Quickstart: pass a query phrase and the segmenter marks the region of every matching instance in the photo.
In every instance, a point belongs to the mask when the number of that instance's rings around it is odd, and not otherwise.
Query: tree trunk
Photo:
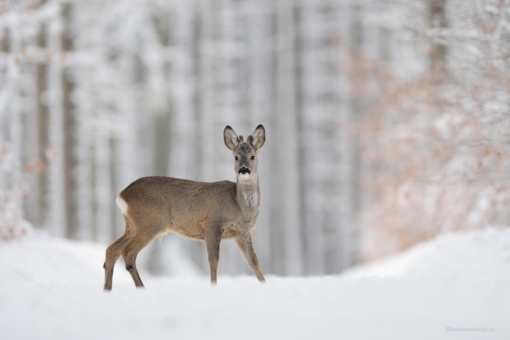
[[[431,70],[436,77],[440,77],[444,76],[445,70],[445,62],[447,50],[444,44],[433,40],[431,48],[432,50],[430,54],[430,66]],[[447,27],[447,21],[445,11],[446,0],[429,0],[429,24],[431,28],[435,28],[442,29]]]
[[[74,84],[71,75],[70,68],[62,65],[61,81],[62,95],[63,124],[64,134],[63,154],[64,170],[64,185],[66,224],[66,237],[76,239],[80,238],[80,226],[78,218],[78,199],[77,194],[79,187],[76,171],[78,164],[76,149],[78,137],[77,134],[77,119],[71,97],[74,89]],[[61,40],[62,64],[65,60],[66,54],[73,50],[73,42],[71,34],[71,15],[72,5],[68,3],[63,3],[61,12],[63,25]]]
[[[37,134],[37,149],[38,159],[44,166],[46,163],[46,151],[49,146],[49,112],[47,104],[44,97],[46,95],[47,87],[48,67],[45,60],[36,64],[35,75],[36,96]],[[37,226],[43,226],[47,221],[47,213],[49,206],[47,201],[48,197],[48,180],[47,165],[42,170],[37,173],[37,216],[34,222]],[[36,46],[44,51],[46,47],[46,25],[41,23],[39,32],[36,39]]]

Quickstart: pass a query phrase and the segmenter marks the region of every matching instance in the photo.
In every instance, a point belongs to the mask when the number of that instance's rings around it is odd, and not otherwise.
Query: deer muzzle
[[[241,167],[238,171],[239,174],[242,175],[248,175],[248,177],[251,173],[251,172],[248,168],[244,167]]]
[[[241,177],[249,177],[251,173],[250,169],[247,169],[249,168],[243,166],[243,167],[240,168],[238,172]]]

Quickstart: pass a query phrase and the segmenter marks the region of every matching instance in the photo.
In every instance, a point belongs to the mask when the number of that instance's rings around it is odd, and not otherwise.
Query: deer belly
[[[180,236],[188,239],[197,240],[204,240],[205,233],[203,228],[199,225],[195,225],[197,226],[188,226],[184,227],[172,226],[172,231]]]
[[[239,226],[235,225],[231,225],[227,227],[226,227],[223,233],[222,238],[223,239],[227,239],[234,238],[244,233],[245,231],[245,229]]]

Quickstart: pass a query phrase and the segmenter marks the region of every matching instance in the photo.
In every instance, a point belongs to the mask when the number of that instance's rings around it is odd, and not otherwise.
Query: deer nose
[[[238,172],[240,173],[238,174],[250,174],[251,172],[248,168],[244,167],[241,167]]]

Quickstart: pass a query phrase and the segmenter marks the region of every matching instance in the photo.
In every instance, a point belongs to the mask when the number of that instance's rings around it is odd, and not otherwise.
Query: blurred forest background
[[[259,124],[266,126],[267,142],[260,154],[261,210],[253,241],[264,272],[282,275],[311,275],[337,273],[356,263],[395,253],[443,232],[509,225],[510,218],[510,112],[510,0],[148,0],[0,1],[0,238],[6,240],[21,237],[28,223],[59,237],[110,243],[124,232],[123,220],[114,202],[119,192],[136,178],[149,175],[164,175],[202,181],[235,180],[232,155],[223,144],[222,130],[227,124],[246,137]],[[179,264],[186,262],[198,272],[208,272],[204,245],[171,234],[143,251],[147,268],[155,274],[183,274]],[[232,242],[222,242],[220,273],[235,274],[250,272]]]

